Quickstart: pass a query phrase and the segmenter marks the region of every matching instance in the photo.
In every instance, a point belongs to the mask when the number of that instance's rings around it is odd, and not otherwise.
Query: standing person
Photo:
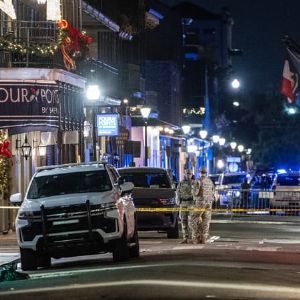
[[[241,206],[240,208],[246,209],[248,206],[248,202],[249,194],[250,184],[248,183],[248,179],[249,178],[245,177],[242,184],[241,185]]]
[[[200,178],[194,182],[193,189],[193,196],[194,208],[204,210],[202,211],[193,211],[191,215],[190,222],[190,226],[192,234],[192,243],[197,244],[205,244],[208,238],[209,234],[209,230],[211,218],[211,213],[212,203],[214,199],[214,185],[210,178],[207,177],[207,170],[205,167],[201,167],[199,171],[200,173]]]
[[[167,169],[167,172],[170,179],[172,188],[177,188],[177,179],[175,175],[174,175],[172,170],[171,169]]]
[[[180,208],[180,213],[182,229],[183,239],[180,243],[184,244],[188,243],[189,231],[189,217],[191,212],[187,210],[192,207],[193,203],[193,198],[192,189],[193,185],[192,176],[192,170],[186,168],[185,172],[185,176],[183,180],[178,184],[177,191],[177,196],[179,200]]]

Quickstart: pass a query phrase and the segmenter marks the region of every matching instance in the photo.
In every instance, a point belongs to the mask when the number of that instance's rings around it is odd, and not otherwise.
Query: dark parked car
[[[170,180],[166,170],[162,168],[144,167],[130,167],[126,168],[120,168],[119,171],[120,175],[128,182],[133,182],[135,187],[132,194],[134,203],[136,208],[147,208],[158,209],[154,212],[137,211],[138,230],[161,230],[167,232],[168,238],[179,238],[178,227],[179,215],[177,211],[173,211],[159,212],[159,209],[173,208],[177,207],[176,202],[176,191],[172,188]]]

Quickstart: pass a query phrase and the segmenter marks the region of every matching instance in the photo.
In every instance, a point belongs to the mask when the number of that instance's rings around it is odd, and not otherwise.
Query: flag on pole
[[[284,65],[281,84],[281,94],[287,97],[288,103],[292,103],[300,92],[299,82],[300,74],[300,49],[298,45],[290,39],[285,40],[287,52],[287,56],[285,60]]]

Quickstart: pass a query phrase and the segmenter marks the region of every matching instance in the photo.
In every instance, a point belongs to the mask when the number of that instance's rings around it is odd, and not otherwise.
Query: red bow
[[[8,158],[12,157],[12,155],[8,148],[10,143],[8,140],[7,140],[3,141],[3,143],[0,143],[0,156],[3,156]]]

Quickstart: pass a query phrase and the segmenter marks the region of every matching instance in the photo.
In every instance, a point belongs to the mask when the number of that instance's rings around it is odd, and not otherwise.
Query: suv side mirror
[[[131,182],[123,182],[120,186],[121,192],[122,190],[122,195],[131,193],[134,187],[134,184]]]
[[[120,186],[125,183],[125,178],[121,176],[121,177],[118,178],[117,184]]]
[[[11,204],[15,205],[16,206],[21,205],[22,202],[22,200],[23,202],[22,197],[21,193],[17,193],[15,194],[14,194],[10,196],[10,200]]]

